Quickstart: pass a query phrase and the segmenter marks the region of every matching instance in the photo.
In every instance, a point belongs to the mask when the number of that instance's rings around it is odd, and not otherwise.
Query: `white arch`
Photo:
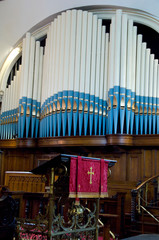
[[[90,6],[88,7],[81,7],[77,9],[79,9],[88,10],[98,15],[100,18],[105,19],[110,19],[115,12],[115,10],[120,8],[123,12],[127,13],[128,17],[133,19],[134,21],[145,25],[153,29],[157,32],[159,33],[159,21],[158,17],[152,15],[146,12],[140,10],[128,8],[126,8],[118,6],[106,7],[108,6]],[[21,54],[22,38],[17,44],[10,54],[9,54],[4,63],[1,69],[0,74],[0,95],[2,95],[6,86],[7,81],[11,70],[15,63],[22,53]],[[37,39],[47,34],[49,23],[50,25],[50,18],[52,22],[52,20],[59,14],[56,14],[50,17],[50,16],[46,19],[42,21],[42,22],[46,25],[38,29],[38,26],[42,26],[42,23],[40,23],[31,29],[30,32],[32,32],[32,35]],[[16,52],[15,56],[12,52]],[[1,102],[1,97],[0,100]]]

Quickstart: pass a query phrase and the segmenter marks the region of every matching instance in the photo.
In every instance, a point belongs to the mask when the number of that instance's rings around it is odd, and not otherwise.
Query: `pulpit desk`
[[[100,174],[97,174],[97,167],[104,174],[104,166],[111,167],[115,164],[116,160],[105,160],[99,161],[102,159],[87,157],[70,155],[62,154],[58,154],[52,159],[39,166],[31,171],[34,175],[35,174],[45,175],[50,188],[48,214],[47,218],[48,222],[47,239],[51,240],[56,239],[61,239],[60,236],[62,236],[67,239],[77,239],[83,236],[92,236],[91,240],[98,239],[98,234],[99,204],[99,200],[101,194],[102,196],[105,192],[104,189],[108,189],[105,186],[101,187],[101,182],[103,185]],[[93,184],[94,178],[99,184],[99,192],[93,192],[96,196],[96,203],[92,212],[88,211],[88,209],[81,205],[80,201],[78,199],[85,193],[80,190],[87,184],[82,182],[83,178],[82,179],[84,173],[85,177],[90,186],[90,192],[93,188]],[[61,215],[61,212],[57,214],[55,210],[55,205],[57,201],[59,202],[62,198],[63,206],[66,199],[70,200],[69,196],[76,198],[71,198],[71,206],[68,210],[67,217]],[[76,164],[72,166],[74,167],[76,166],[75,174],[73,171],[73,179],[71,183],[71,187],[75,191],[70,193],[70,179],[72,174],[71,171],[71,164]],[[80,163],[80,167],[86,166],[86,172],[79,175],[79,161]],[[94,198],[92,191],[88,196]],[[80,189],[78,184],[79,179],[81,182]],[[65,222],[66,217],[68,221]],[[81,165],[81,161],[84,165]],[[73,193],[74,195],[70,195]]]

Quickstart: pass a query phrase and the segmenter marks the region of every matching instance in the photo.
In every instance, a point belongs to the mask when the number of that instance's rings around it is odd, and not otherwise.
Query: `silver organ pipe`
[[[127,56],[127,24],[127,16],[128,15],[124,14],[122,16],[122,21],[121,38],[121,61],[120,78],[120,132],[122,135],[124,131],[124,127],[125,111],[125,105],[126,97],[125,99],[126,93],[126,76]]]
[[[131,89],[132,87],[131,98],[131,109],[132,107],[130,122],[130,134],[133,134],[134,124],[134,120],[135,104],[135,93],[136,77],[136,56],[137,40],[137,27],[133,27],[133,32],[132,41],[133,39],[132,47],[133,51],[132,52],[132,84]]]
[[[144,89],[145,89],[147,93],[148,89],[144,88],[144,78],[146,81],[146,76],[148,77],[149,75],[149,59],[150,49],[146,49],[146,43],[142,43],[142,48],[141,67],[141,75],[140,90],[139,88],[140,94],[140,134],[143,134],[143,126],[148,126],[147,125],[147,110],[145,112],[145,108],[146,107],[147,108],[147,105],[145,100],[145,106],[145,107],[144,107]],[[147,132],[147,128],[145,128],[145,135]],[[145,96],[149,97],[148,96],[148,92],[147,95],[145,92]],[[146,54],[145,52],[146,50]],[[147,79],[148,82],[148,78]],[[144,117],[144,121],[143,119]],[[146,100],[146,97],[145,99]],[[144,125],[143,124],[144,122]]]
[[[56,79],[58,78],[56,78],[58,67],[57,61],[58,57],[57,46],[58,46],[57,39],[57,19],[55,19],[54,24],[54,50],[53,63],[55,67],[53,69],[52,82],[53,80],[53,90],[52,95],[53,93],[52,97],[53,101],[52,108],[52,116],[53,114],[52,118],[53,124],[52,123],[53,127],[53,136],[57,135],[56,134],[56,114],[57,102],[54,100],[56,100],[57,92],[57,88]]]
[[[20,64],[19,69],[19,71],[17,71],[17,80],[16,87],[17,85],[16,91],[16,95],[14,96],[18,96],[16,98],[16,104],[15,117],[16,121],[15,122],[15,130],[16,128],[15,133],[15,137],[19,136],[18,135],[18,124],[19,114],[20,116],[19,111],[19,106],[20,92],[20,84],[21,74],[21,70],[22,66]]]
[[[8,86],[7,92],[6,107],[7,116],[6,117],[6,123],[7,123],[5,127],[5,138],[8,139],[8,134],[9,130],[8,132],[9,128],[9,117],[10,113],[9,109],[10,101],[9,94],[10,96],[10,87]]]
[[[4,136],[4,130],[6,123],[7,125],[6,121],[6,117],[5,119],[6,113],[6,100],[7,94],[6,95],[7,89],[7,87],[4,92],[4,97],[2,107],[1,122],[1,139],[2,139],[6,138]]]
[[[95,83],[96,65],[96,61],[97,43],[97,29],[98,19],[96,15],[93,16],[92,29],[92,45],[91,58],[91,62],[90,79],[90,99],[89,116],[89,135],[92,135],[93,131],[94,114],[95,92]]]
[[[153,94],[152,96],[153,91],[152,91],[154,79],[154,54],[151,54],[150,57],[150,67],[149,82],[149,100],[148,105],[149,103],[148,113],[149,117],[148,122],[149,120],[149,124],[148,131],[150,135],[152,131],[152,98]]]
[[[66,40],[65,31],[66,13],[64,12],[61,17],[61,29],[60,34],[61,34],[60,38],[59,55],[59,69],[58,82],[55,84],[58,84],[58,93],[57,110],[57,135],[59,136],[61,135],[62,119],[62,106],[63,94],[64,74],[64,60],[65,42]]]
[[[39,123],[40,119],[41,103],[41,99],[42,83],[43,67],[43,47],[40,47],[40,51],[39,55],[40,53],[39,66],[39,81],[38,85],[37,100],[37,110],[36,121],[35,136],[37,139],[38,135],[38,130],[39,132],[39,136],[40,134]]]
[[[156,109],[157,123],[157,134],[159,134],[159,96],[157,95],[157,103],[156,108],[158,109]],[[157,94],[159,92],[159,66],[158,64],[157,71]]]
[[[43,67],[43,71],[42,86],[43,86],[41,96],[41,120],[40,135],[41,137],[44,133],[44,128],[41,126],[45,126],[44,122],[45,120],[46,115],[45,104],[45,100],[46,100],[45,96],[46,90],[45,77],[47,77],[47,53],[46,55],[47,51],[46,52],[47,48],[47,44],[48,42],[46,39],[46,45],[44,59]]]
[[[101,53],[100,70],[100,78],[98,79],[100,79],[99,83],[100,81],[99,88],[99,125],[98,123],[99,127],[98,127],[99,129],[99,135],[103,134],[102,133],[102,128],[103,112],[103,95],[104,79],[104,61],[105,45],[105,26],[102,26],[101,48]]]
[[[33,86],[34,70],[35,51],[35,40],[32,36],[31,38],[30,43],[31,44],[30,48],[30,52],[29,69],[28,83],[27,96],[27,102],[26,119],[26,137],[30,136],[29,135],[30,121],[31,123],[32,110],[31,106],[32,102],[32,96]]]
[[[149,116],[148,118],[149,112],[149,95],[150,79],[150,77],[152,82],[152,63],[153,65],[151,58],[150,49],[146,49],[146,65],[145,63],[146,67],[145,72],[146,83],[145,90],[144,94],[143,94],[145,98],[144,103],[144,113],[146,121],[145,124],[145,132],[148,133],[148,124]],[[148,87],[146,90],[146,86]]]
[[[105,135],[108,131],[108,123],[107,119],[108,121],[107,112],[107,107],[108,91],[108,64],[109,48],[109,33],[106,33],[105,48],[105,57],[104,61],[105,59],[104,66],[104,79],[103,96],[103,135]]]
[[[88,117],[90,105],[90,93],[89,95],[90,89],[90,81],[91,77],[90,73],[91,69],[91,51],[95,50],[93,49],[92,48],[92,31],[93,15],[92,13],[88,13],[87,24],[87,32],[86,49],[86,63],[85,80],[85,87],[84,92],[85,90],[84,103],[84,135],[87,135],[88,121]],[[82,65],[82,62],[81,63]]]
[[[47,85],[45,85],[44,90],[44,104],[43,102],[44,106],[44,132],[46,138],[48,136],[49,128],[49,101],[50,85],[50,68],[49,63],[51,52],[50,54],[51,42],[51,34],[52,30],[50,25],[49,27],[48,36],[46,46],[46,50],[45,67],[45,76],[44,76],[47,80]]]
[[[33,91],[32,100],[32,114],[31,135],[32,139],[34,136],[34,132],[36,128],[36,124],[37,110],[37,103],[38,87],[38,82],[40,78],[39,75],[39,70],[40,54],[40,42],[37,41],[36,43],[35,54],[35,60],[34,77]]]
[[[138,35],[137,38],[137,43],[136,60],[136,79],[135,90],[136,94],[135,99],[135,124],[136,128],[135,132],[137,136],[139,132],[139,121],[140,107],[140,103],[139,105],[140,99],[140,84],[141,66],[142,68],[141,63],[141,59],[142,51],[141,53],[142,47],[142,35]]]
[[[96,57],[96,67],[95,84],[95,101],[94,118],[94,131],[95,135],[98,135],[98,124],[99,108],[99,91],[100,75],[100,63],[101,47],[101,37],[102,23],[101,19],[99,19],[97,25],[97,45],[96,52],[97,50]]]
[[[54,83],[55,88],[54,101],[54,115],[56,115],[52,117],[54,117],[54,124],[55,122],[54,131],[54,136],[56,136],[57,132],[57,127],[55,126],[58,126],[57,121],[57,114],[58,114],[60,110],[59,101],[57,101],[58,95],[59,78],[59,68],[61,67],[60,64],[60,40],[59,42],[60,36],[61,19],[60,15],[59,17],[58,15],[57,22],[57,26],[56,30],[57,29],[56,46],[56,62],[55,67],[56,65],[55,72],[55,77],[54,82],[55,80],[56,84]],[[46,134],[42,135],[45,136],[45,135]]]
[[[113,105],[114,111],[113,109],[114,121],[114,132],[116,135],[117,131],[118,122],[119,106],[120,104],[119,99],[120,95],[119,94],[119,89],[120,83],[119,85],[120,80],[120,76],[121,58],[121,28],[122,12],[121,10],[117,10],[116,12],[115,23],[115,40],[114,47],[115,51],[114,64],[115,68],[114,69],[114,90]]]
[[[86,66],[86,53],[87,45],[86,47],[87,39],[87,24],[88,12],[84,11],[82,15],[83,15],[82,18],[83,18],[82,25],[81,42],[81,53],[80,70],[80,76],[79,93],[79,134],[81,137],[82,133],[83,121],[84,113],[83,108],[84,110],[84,90]]]
[[[133,20],[119,10],[111,17],[110,34],[97,15],[86,11],[78,10],[69,10],[56,17],[50,24],[47,35],[45,47],[40,47],[40,42],[35,40],[28,32],[23,40],[22,55],[22,64],[15,72],[14,76],[6,87],[3,99],[0,120],[0,139],[11,139],[17,136],[20,138],[28,138],[65,136],[119,134],[159,134],[159,66],[158,61],[151,52],[143,38],[141,34],[137,34],[137,27],[133,25]]]
[[[29,33],[27,33],[24,42],[24,52],[22,62],[23,60],[22,64],[23,66],[21,80],[21,90],[20,94],[21,98],[21,118],[19,119],[20,121],[20,131],[18,132],[18,136],[20,137],[24,137],[24,132],[26,120],[26,113],[27,95],[28,84],[29,70],[29,63],[30,57],[29,59],[30,51],[30,44],[31,34]]]
[[[131,107],[131,98],[132,88],[131,90],[132,84],[132,49],[133,31],[133,20],[131,19],[132,20],[128,20],[128,34],[127,51],[127,64],[126,87],[126,133],[129,134],[130,126]]]
[[[71,12],[69,9],[66,13],[65,26],[65,35],[64,52],[64,62],[63,79],[63,85],[62,83],[63,88],[63,92],[62,109],[62,133],[64,137],[66,135],[67,117],[67,110],[68,96],[68,92],[69,74],[69,62],[68,60],[70,52],[71,44],[70,46],[71,34]],[[68,26],[67,29],[66,31],[66,26]]]
[[[67,111],[68,129],[68,136],[71,136],[72,125],[73,111],[72,112],[73,106],[74,82],[75,59],[76,41],[76,34],[77,26],[76,28],[77,20],[77,12],[76,10],[72,10],[71,15],[71,29],[70,36],[71,34],[70,44],[69,61],[69,73],[68,92],[68,98]]]
[[[15,81],[12,81],[11,79],[11,85],[9,87],[10,91],[9,92],[10,99],[9,108],[9,113],[10,111],[9,116],[9,122],[8,137],[7,137],[8,139],[12,138],[13,129],[12,128],[13,124],[11,124],[13,121],[13,111],[14,107],[13,102],[14,102],[13,98],[13,94]],[[14,79],[12,80],[15,80],[15,76]]]
[[[153,95],[152,102],[153,100],[152,104],[153,108],[152,112],[153,124],[153,128],[152,133],[155,134],[156,130],[156,112],[157,106],[156,108],[157,102],[157,98],[156,100],[157,96],[157,73],[158,61],[156,58],[154,61],[154,68],[153,72],[154,70],[154,74],[153,89]]]
[[[73,134],[75,137],[77,133],[78,117],[79,105],[79,92],[80,72],[80,68],[81,60],[80,62],[81,56],[81,46],[82,28],[82,19],[84,22],[84,17],[82,13],[82,11],[77,11],[77,15],[76,32],[76,37],[75,58],[74,75],[74,91],[73,108]],[[83,106],[82,110],[82,112],[84,108]],[[83,102],[84,100],[84,96],[83,97]],[[84,93],[82,94],[84,95]],[[72,109],[71,110],[72,112]]]
[[[50,126],[50,135],[52,138],[53,134],[53,113],[52,115],[53,111],[53,104],[54,88],[53,84],[54,74],[54,68],[51,68],[49,72],[50,74],[49,73],[50,81],[50,90],[49,88],[50,94],[49,92],[50,98],[50,103],[48,111],[49,109],[49,114],[50,122],[49,120]],[[52,33],[52,37],[53,41],[51,41],[51,51],[49,52],[53,52],[52,56],[50,53],[50,64],[52,67],[55,63],[55,47],[56,31],[56,24],[57,23],[53,22],[51,24]],[[41,76],[41,81],[42,79],[42,74]]]
[[[114,62],[115,49],[114,48],[115,30],[115,17],[112,17],[112,19],[110,27],[110,42],[109,57],[109,61],[108,78],[108,134],[113,134],[113,93],[114,87],[113,89],[114,72],[115,65]]]
[[[49,80],[49,87],[48,91],[49,91],[50,104],[48,106],[48,128],[47,135],[52,136],[52,110],[53,100],[52,96],[53,88],[53,78],[52,80],[53,72],[53,68],[49,68],[49,76],[48,74]],[[53,54],[49,54],[49,60],[51,66],[52,64],[52,67],[54,63],[53,60],[53,55],[54,55],[53,48],[53,41],[50,40],[50,53],[52,52]],[[54,22],[52,22],[50,27],[51,29],[50,31],[51,37],[52,40],[54,37]]]

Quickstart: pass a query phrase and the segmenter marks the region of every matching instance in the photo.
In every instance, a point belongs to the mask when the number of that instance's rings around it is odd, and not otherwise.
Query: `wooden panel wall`
[[[118,160],[114,167],[111,168],[112,172],[111,176],[108,181],[108,190],[109,196],[115,195],[118,192],[126,192],[126,210],[130,211],[131,203],[130,205],[131,195],[131,189],[133,189],[139,181],[143,181],[150,177],[159,173],[159,148],[141,148],[127,147],[123,148],[115,147],[108,147],[104,148],[96,147],[91,148],[85,147],[84,148],[78,147],[74,148],[68,147],[70,148],[65,147],[65,149],[63,148],[53,149],[49,148],[45,149],[34,149],[30,150],[22,149],[9,149],[4,151],[3,155],[1,171],[1,184],[4,184],[4,171],[29,171],[35,167],[41,162],[49,160],[55,153],[60,152],[72,154],[81,154],[87,156],[105,158]]]
[[[4,158],[5,158],[4,170],[7,171],[7,170],[10,171],[28,171],[32,169],[34,165],[34,154],[32,154],[28,151],[24,150],[12,150],[14,151],[9,150],[11,151],[6,151],[5,154]]]
[[[13,149],[14,150],[6,150],[3,152],[2,159],[2,168],[3,168],[1,176],[1,181],[3,185],[4,183],[4,175],[5,171],[29,171],[34,168],[34,153],[30,152],[30,151],[22,149],[17,150]]]

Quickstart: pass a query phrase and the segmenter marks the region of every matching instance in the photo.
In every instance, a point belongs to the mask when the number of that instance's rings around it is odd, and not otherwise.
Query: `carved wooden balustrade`
[[[45,177],[44,177],[40,175],[36,175],[31,173],[31,172],[13,171],[6,171],[5,174],[5,186],[8,186],[9,190],[12,191],[19,191],[32,192],[36,193],[37,192],[45,192]]]

